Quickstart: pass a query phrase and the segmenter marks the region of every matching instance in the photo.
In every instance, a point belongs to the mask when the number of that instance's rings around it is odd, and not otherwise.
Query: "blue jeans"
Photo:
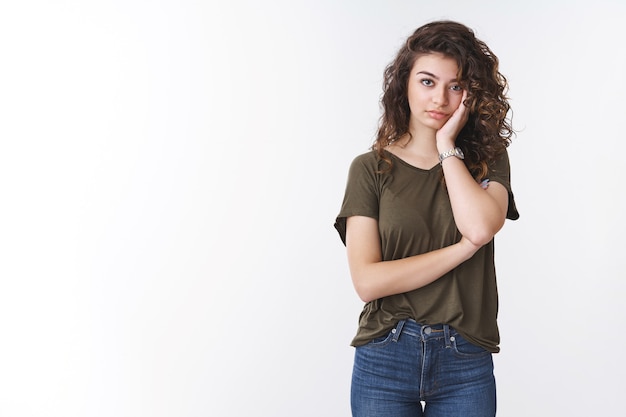
[[[386,336],[375,339],[367,344],[356,348],[351,391],[352,415],[358,417],[494,417],[496,412],[496,393],[492,354],[484,349],[470,343],[448,325],[421,325],[412,320],[402,320]]]

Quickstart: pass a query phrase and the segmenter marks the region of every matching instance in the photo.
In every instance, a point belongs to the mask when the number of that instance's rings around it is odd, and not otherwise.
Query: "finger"
[[[457,114],[459,118],[462,122],[466,121],[469,116],[469,109],[465,104],[464,102],[467,95],[465,91],[464,91],[461,102],[460,102],[459,106],[455,112],[456,116]]]

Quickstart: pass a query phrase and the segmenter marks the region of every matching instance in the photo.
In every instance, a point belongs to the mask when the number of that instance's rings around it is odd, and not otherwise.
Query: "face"
[[[421,56],[415,61],[408,80],[408,100],[411,113],[410,122],[410,128],[413,132],[426,129],[437,130],[443,126],[459,106],[462,100],[463,90],[457,78],[458,68],[455,60],[438,53],[433,53]]]

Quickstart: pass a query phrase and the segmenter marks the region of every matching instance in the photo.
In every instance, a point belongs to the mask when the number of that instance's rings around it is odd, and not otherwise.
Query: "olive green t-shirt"
[[[393,163],[390,172],[379,173],[386,165],[373,150],[355,158],[350,167],[344,199],[335,227],[345,245],[346,218],[357,215],[377,218],[381,242],[383,261],[395,260],[436,250],[458,242],[462,238],[455,224],[449,199],[442,177],[440,164],[428,170],[418,168],[387,152]],[[498,299],[494,261],[494,240],[482,248],[470,259],[427,286],[408,292],[385,297],[366,303],[360,317],[358,331],[352,342],[353,346],[363,345],[372,339],[386,334],[399,320],[410,318],[422,324],[447,324],[453,327],[466,339],[494,353],[499,351],[499,334],[497,324]],[[510,185],[509,155],[505,152],[490,166],[487,178],[492,182],[499,182],[509,191],[509,201],[507,219],[519,218]]]

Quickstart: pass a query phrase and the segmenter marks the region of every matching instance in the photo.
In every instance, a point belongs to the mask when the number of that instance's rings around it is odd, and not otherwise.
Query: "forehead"
[[[453,78],[458,75],[459,69],[455,59],[444,55],[440,53],[427,53],[419,56],[415,61],[411,73],[415,74],[420,71],[426,71],[438,76],[443,76],[446,78]]]

